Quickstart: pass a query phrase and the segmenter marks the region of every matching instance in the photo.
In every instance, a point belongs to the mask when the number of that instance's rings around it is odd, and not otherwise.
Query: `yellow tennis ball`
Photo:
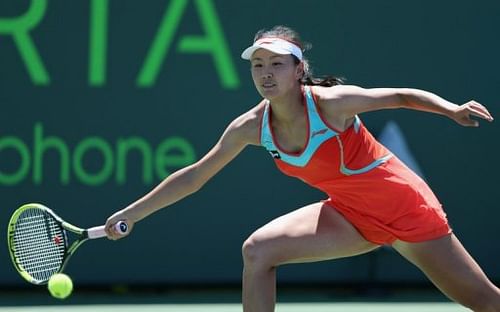
[[[71,278],[67,275],[62,273],[58,273],[51,276],[48,282],[48,289],[51,295],[56,298],[60,299],[64,299],[69,296],[72,292],[73,288],[73,284]]]

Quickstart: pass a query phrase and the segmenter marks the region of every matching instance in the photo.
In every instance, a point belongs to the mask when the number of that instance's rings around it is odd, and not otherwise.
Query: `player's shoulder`
[[[239,116],[232,121],[228,128],[231,134],[251,144],[258,145],[260,140],[259,137],[261,121],[264,109],[265,109],[265,101],[263,100],[249,110]]]
[[[335,85],[337,86],[328,87],[316,86],[312,87],[312,91],[315,95],[315,99],[320,111],[328,121],[338,129],[346,129],[348,124],[354,120],[353,117],[356,113],[352,113],[353,104],[359,103],[363,99],[363,95],[366,89],[353,85]]]
[[[353,85],[337,85],[330,87],[314,86],[312,90],[318,105],[322,111],[328,114],[341,116],[348,111],[353,104],[358,104],[366,99],[367,89]]]
[[[263,100],[249,110],[239,116],[234,120],[232,124],[236,127],[239,128],[246,128],[255,126],[260,125],[260,121],[262,117],[263,111],[265,107],[265,100]]]

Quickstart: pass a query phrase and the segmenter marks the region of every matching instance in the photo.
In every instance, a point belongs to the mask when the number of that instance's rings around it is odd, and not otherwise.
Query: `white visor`
[[[270,37],[266,38],[262,38],[258,40],[251,46],[244,50],[241,56],[243,59],[250,60],[252,56],[255,51],[262,48],[277,54],[291,54],[295,56],[300,60],[303,58],[302,51],[297,45],[287,40],[275,37]]]

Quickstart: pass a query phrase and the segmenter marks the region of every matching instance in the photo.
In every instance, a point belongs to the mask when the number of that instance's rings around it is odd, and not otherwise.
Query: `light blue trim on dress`
[[[345,166],[344,161],[344,148],[340,137],[338,133],[325,124],[317,110],[310,88],[306,86],[304,87],[307,109],[307,115],[309,127],[309,136],[307,145],[300,155],[295,155],[284,152],[278,148],[274,142],[269,121],[269,111],[270,103],[266,103],[262,118],[261,138],[261,143],[272,156],[294,166],[301,167],[306,166],[309,161],[320,146],[327,140],[335,136],[338,141],[340,149],[340,156],[341,164],[339,169],[343,174],[348,175],[359,174],[367,172],[385,162],[393,155],[389,154],[375,160],[365,167],[358,169],[350,169]],[[353,125],[355,132],[358,134],[362,123],[356,114]]]
[[[261,143],[271,154],[274,158],[278,158],[289,164],[300,167],[304,167],[308,162],[322,143],[338,134],[326,125],[322,120],[316,109],[315,103],[309,87],[304,87],[307,107],[307,115],[309,127],[309,136],[306,148],[302,152],[300,155],[295,155],[283,152],[275,145],[269,123],[269,103],[267,103],[263,115],[261,135]]]
[[[360,125],[361,127],[361,122],[358,116],[359,115],[355,115],[355,119],[353,124],[355,132],[358,133],[359,133]]]
[[[389,154],[377,159],[367,166],[364,167],[360,169],[355,170],[347,168],[342,162],[340,170],[343,174],[348,175],[360,174],[365,173],[375,168],[384,163],[388,160],[393,156],[392,154]]]

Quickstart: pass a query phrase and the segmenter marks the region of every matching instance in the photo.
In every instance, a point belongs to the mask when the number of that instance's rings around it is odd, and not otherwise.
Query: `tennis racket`
[[[79,246],[89,239],[95,239],[105,237],[104,226],[100,226],[84,229],[75,226],[65,221],[48,208],[38,203],[30,203],[20,207],[13,213],[8,226],[8,245],[11,258],[16,269],[24,279],[31,283],[39,285],[47,283],[53,274],[62,272],[68,261]],[[114,226],[119,233],[126,234],[128,230],[128,224],[122,221]],[[70,233],[74,234],[70,242]]]

